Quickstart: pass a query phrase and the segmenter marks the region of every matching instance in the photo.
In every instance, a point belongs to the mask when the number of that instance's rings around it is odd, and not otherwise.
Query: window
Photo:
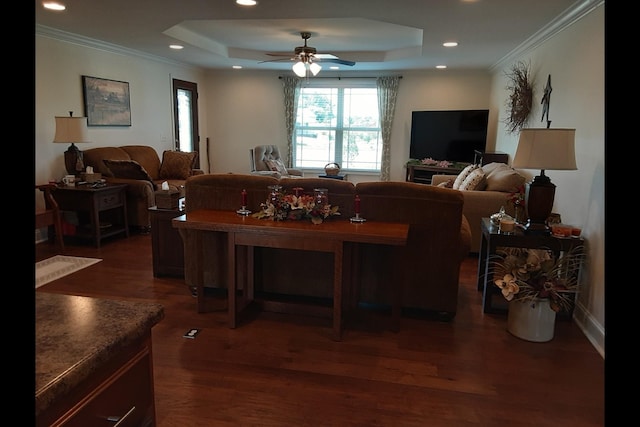
[[[329,163],[338,163],[342,170],[374,172],[380,172],[382,155],[382,139],[380,127],[376,84],[374,79],[349,79],[345,81],[333,79],[325,80],[315,79],[300,89],[293,142],[293,164],[298,168],[322,169]]]

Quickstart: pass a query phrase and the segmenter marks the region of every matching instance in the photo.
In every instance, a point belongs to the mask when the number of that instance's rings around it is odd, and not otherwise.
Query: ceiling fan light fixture
[[[304,62],[300,61],[299,61],[294,64],[292,68],[295,74],[299,77],[305,77],[306,75],[306,68]]]
[[[312,72],[313,76],[315,76],[319,73],[322,68],[320,65],[314,62],[311,62],[309,66],[310,71]]]

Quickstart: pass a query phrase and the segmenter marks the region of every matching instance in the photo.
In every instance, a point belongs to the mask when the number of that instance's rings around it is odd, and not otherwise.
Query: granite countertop
[[[154,303],[112,300],[96,298],[36,292],[35,357],[35,392],[36,416],[49,407],[59,397],[63,396],[96,371],[121,349],[141,338],[157,323],[164,318],[164,310],[162,305]]]

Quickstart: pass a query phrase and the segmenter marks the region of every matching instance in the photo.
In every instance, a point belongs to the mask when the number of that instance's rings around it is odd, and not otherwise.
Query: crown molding
[[[501,69],[507,64],[522,56],[527,52],[536,48],[557,34],[604,4],[605,0],[579,0],[567,9],[548,24],[534,34],[502,58],[490,68],[490,71],[495,71]]]

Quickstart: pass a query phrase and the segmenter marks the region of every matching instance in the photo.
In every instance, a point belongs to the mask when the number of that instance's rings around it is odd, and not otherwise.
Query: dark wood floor
[[[469,257],[462,266],[457,317],[449,323],[403,316],[400,333],[388,331],[388,318],[376,313],[363,313],[362,320],[346,328],[342,343],[330,340],[330,320],[264,312],[235,330],[228,329],[222,300],[219,311],[197,314],[196,301],[180,278],[153,278],[150,235],[137,235],[105,242],[100,250],[89,246],[67,246],[67,255],[102,258],[102,262],[43,286],[36,291],[109,298],[158,302],[165,306],[165,317],[153,330],[153,352],[157,426],[553,426],[601,426],[605,425],[604,360],[571,320],[557,321],[554,340],[546,343],[532,343],[515,338],[506,331],[506,316],[481,313],[481,294],[476,289],[477,257]],[[46,243],[36,245],[36,261],[55,255],[55,247]],[[192,328],[202,329],[196,339],[184,339],[183,334]]]

